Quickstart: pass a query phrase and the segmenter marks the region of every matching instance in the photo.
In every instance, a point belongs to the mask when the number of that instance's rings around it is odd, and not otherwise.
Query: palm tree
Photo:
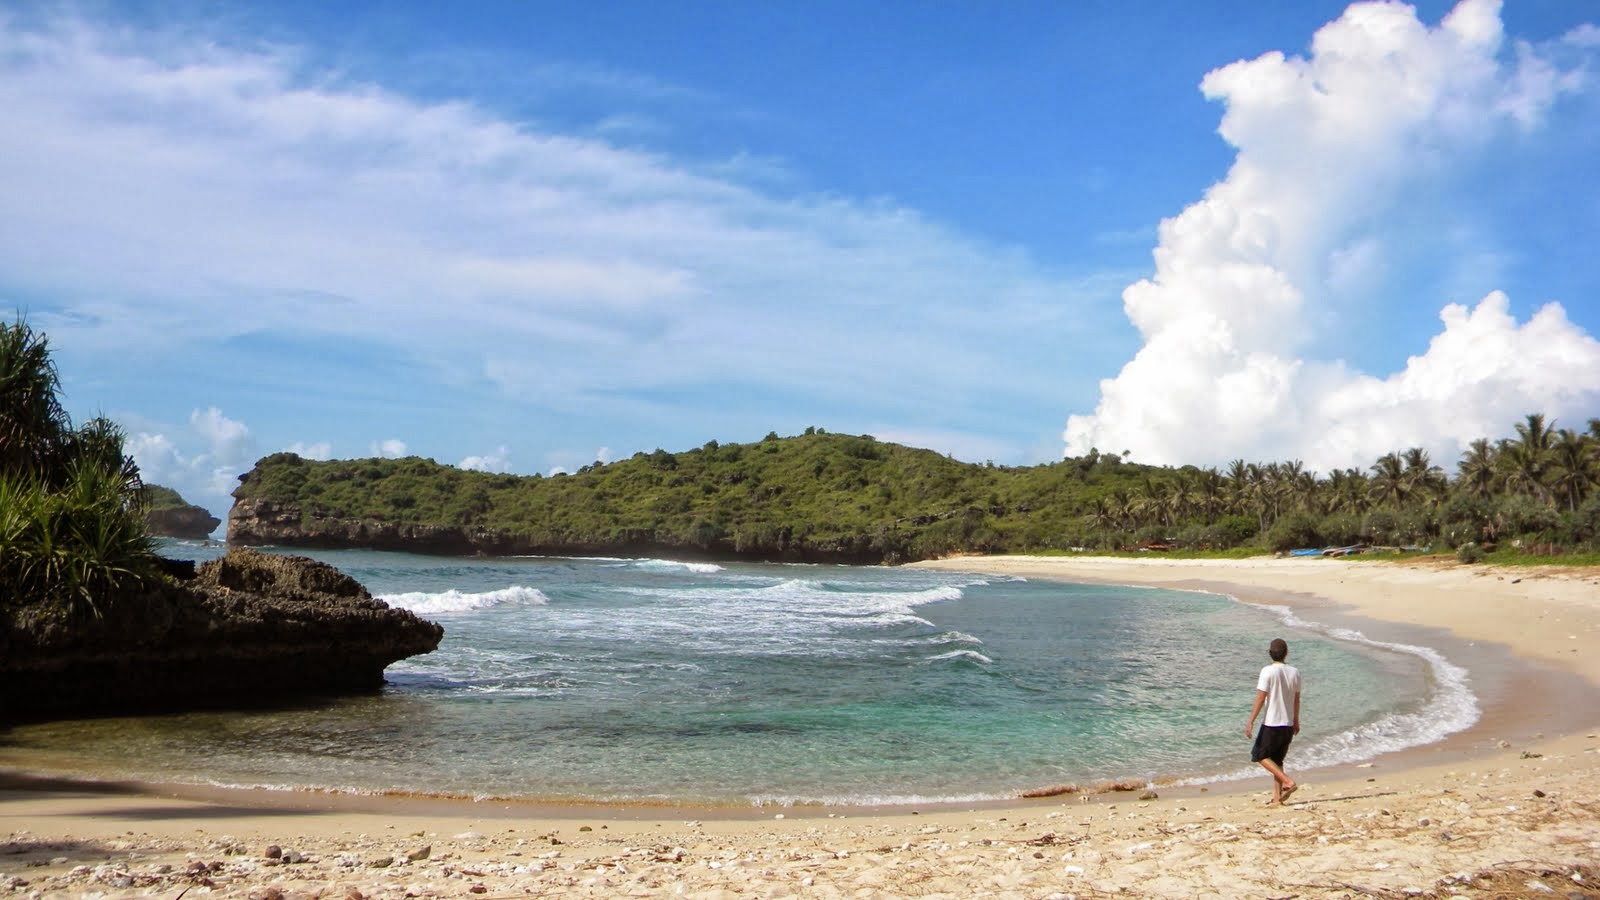
[[[1195,507],[1199,510],[1207,525],[1214,525],[1223,506],[1226,483],[1224,477],[1213,467],[1208,467],[1200,472],[1193,485],[1192,500]]]
[[[1329,511],[1359,514],[1364,513],[1370,505],[1368,477],[1359,469],[1353,467],[1331,472],[1326,488],[1332,496],[1327,504]]]
[[[1152,523],[1166,525],[1163,499],[1164,493],[1163,484],[1155,480],[1151,474],[1145,474],[1131,501],[1130,510],[1140,525]]]
[[[1224,475],[1225,488],[1224,493],[1229,513],[1241,515],[1249,508],[1246,500],[1247,484],[1249,477],[1249,465],[1242,459],[1234,459],[1229,465]]]
[[[1171,528],[1188,517],[1191,506],[1190,478],[1182,470],[1175,474],[1175,480],[1165,485],[1160,499],[1166,526]]]
[[[1548,500],[1551,495],[1545,478],[1553,450],[1554,437],[1551,429],[1555,423],[1546,424],[1542,412],[1526,415],[1525,422],[1516,426],[1518,438],[1502,440],[1500,451],[1501,466],[1508,489]]]
[[[1570,429],[1561,429],[1552,448],[1549,464],[1549,485],[1555,494],[1566,498],[1568,511],[1574,511],[1600,480],[1600,453],[1591,439]]]
[[[1409,485],[1405,477],[1405,466],[1400,456],[1394,453],[1388,453],[1379,458],[1372,467],[1373,475],[1369,493],[1378,505],[1392,505],[1398,508],[1404,504],[1409,490]]]
[[[1473,440],[1459,461],[1456,482],[1457,488],[1473,496],[1486,499],[1492,495],[1499,480],[1498,450],[1486,437]]]
[[[1137,520],[1137,510],[1138,502],[1125,488],[1117,488],[1111,494],[1107,500],[1119,530],[1128,530]]]
[[[1432,464],[1428,451],[1418,446],[1405,451],[1402,457],[1404,464],[1404,478],[1406,482],[1407,498],[1429,500],[1436,502],[1442,499],[1449,482],[1441,468]]]
[[[1084,515],[1084,521],[1093,530],[1107,532],[1114,530],[1117,524],[1116,515],[1111,505],[1106,498],[1100,497],[1092,501],[1090,511]]]

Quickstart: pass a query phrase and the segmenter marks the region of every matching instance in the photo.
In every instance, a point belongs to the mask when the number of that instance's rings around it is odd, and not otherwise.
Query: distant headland
[[[1516,438],[1473,441],[1451,478],[1420,447],[1384,454],[1367,469],[1348,468],[1319,477],[1297,461],[1252,464],[1237,459],[1224,468],[1149,466],[1099,451],[1032,467],[964,463],[935,452],[814,428],[788,438],[772,433],[754,444],[707,444],[677,454],[660,449],[554,476],[497,474],[458,469],[420,457],[314,461],[286,452],[265,457],[239,479],[226,536],[231,544],[340,549],[367,548],[454,555],[597,555],[872,564],[895,564],[953,555],[1091,551],[1195,551],[1249,555],[1331,547],[1346,555],[1376,549],[1449,552],[1466,562],[1533,555],[1600,561],[1600,418],[1580,433],[1532,413],[1514,427]]]

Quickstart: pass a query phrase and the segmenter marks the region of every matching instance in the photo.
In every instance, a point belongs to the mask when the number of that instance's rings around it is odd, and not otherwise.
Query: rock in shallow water
[[[357,582],[331,566],[302,557],[278,556],[236,547],[221,558],[201,565],[192,580],[166,580],[137,593],[108,599],[101,618],[65,616],[43,605],[13,604],[0,609],[0,719],[48,718],[74,715],[256,706],[317,696],[373,691],[381,688],[386,665],[437,648],[443,628],[374,598]]]

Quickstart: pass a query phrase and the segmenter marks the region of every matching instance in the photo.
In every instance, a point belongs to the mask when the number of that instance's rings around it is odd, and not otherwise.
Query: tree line
[[[1085,517],[1099,545],[1161,541],[1186,547],[1253,543],[1271,551],[1330,545],[1442,546],[1474,557],[1507,541],[1554,551],[1595,551],[1600,519],[1600,418],[1590,418],[1583,430],[1560,427],[1540,413],[1531,413],[1514,426],[1514,436],[1498,440],[1479,438],[1466,447],[1451,477],[1420,447],[1380,455],[1368,468],[1337,469],[1322,478],[1297,460],[1253,464],[1236,458],[1225,469],[1192,467],[1149,473],[1137,484],[1096,499]]]
[[[966,463],[929,451],[813,428],[791,438],[772,434],[748,444],[710,442],[677,454],[661,449],[612,462],[597,462],[569,475],[521,476],[464,471],[423,458],[313,461],[284,453],[262,459],[234,495],[296,505],[309,538],[338,545],[340,532],[359,533],[362,520],[438,526],[513,536],[512,545],[548,552],[654,552],[754,558],[894,562],[951,554],[1155,548],[1248,554],[1311,547],[1362,545],[1458,550],[1473,559],[1502,545],[1568,553],[1594,551],[1600,507],[1595,485],[1600,465],[1600,419],[1578,434],[1531,413],[1506,441],[1475,441],[1452,479],[1420,448],[1385,454],[1366,469],[1348,468],[1320,477],[1297,461],[1258,463],[1236,460],[1225,468],[1143,466],[1099,451],[1045,465],[1013,467]]]

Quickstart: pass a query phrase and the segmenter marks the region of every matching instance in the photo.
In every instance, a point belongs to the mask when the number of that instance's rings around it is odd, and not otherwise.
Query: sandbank
[[[1600,896],[1600,569],[1502,570],[1434,563],[1310,559],[1222,561],[1061,557],[973,557],[918,564],[1002,575],[1210,590],[1253,602],[1294,606],[1303,618],[1349,625],[1374,638],[1426,644],[1468,670],[1484,711],[1477,725],[1436,745],[1324,770],[1291,770],[1303,785],[1286,808],[1266,808],[1268,780],[1104,793],[1078,793],[970,809],[804,809],[713,815],[677,807],[524,807],[516,805],[53,781],[14,771],[0,779],[0,895],[309,897],[500,896],[798,896],[1201,897]]]

